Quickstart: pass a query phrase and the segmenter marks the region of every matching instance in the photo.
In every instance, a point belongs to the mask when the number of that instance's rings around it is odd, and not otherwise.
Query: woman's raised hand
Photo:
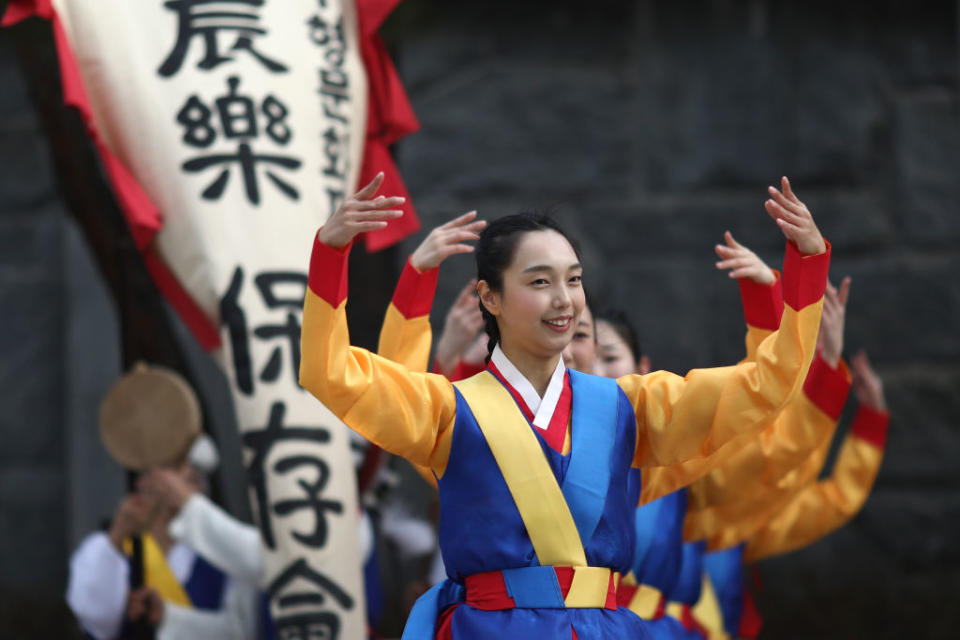
[[[715,247],[715,252],[722,261],[715,263],[718,269],[730,269],[729,278],[747,278],[762,285],[772,285],[776,280],[776,275],[753,251],[736,241],[730,232],[726,231],[724,235],[725,245],[719,243]]]
[[[450,375],[485,324],[478,303],[476,292],[477,281],[473,279],[462,289],[455,302],[447,314],[443,331],[437,343],[435,361],[440,370],[446,374]]]
[[[319,241],[335,249],[340,249],[348,245],[357,234],[384,229],[389,221],[401,217],[404,212],[400,209],[393,209],[405,203],[405,197],[374,196],[384,181],[384,173],[380,172],[371,182],[343,203],[318,232]]]
[[[860,351],[850,359],[853,389],[860,403],[878,411],[886,411],[887,407],[885,399],[882,380],[874,371],[865,351]]]
[[[808,208],[793,193],[788,179],[784,176],[781,181],[782,191],[772,186],[767,188],[771,198],[765,202],[765,207],[769,215],[774,218],[786,238],[794,243],[802,255],[813,255],[823,253],[826,249],[826,244]]]
[[[433,229],[420,244],[411,256],[410,261],[413,267],[419,272],[423,272],[438,266],[447,258],[455,254],[468,253],[473,251],[473,247],[465,242],[479,240],[479,233],[487,223],[483,220],[475,220],[477,212],[471,211]]]
[[[845,277],[842,281],[839,289],[828,283],[824,296],[824,302],[818,339],[818,349],[822,357],[832,368],[836,368],[842,355],[844,340],[845,310],[849,296],[851,277]]]

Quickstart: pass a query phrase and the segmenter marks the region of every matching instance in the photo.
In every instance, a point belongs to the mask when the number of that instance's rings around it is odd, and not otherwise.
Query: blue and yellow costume
[[[693,610],[696,605],[701,599],[702,589],[703,561],[706,548],[705,540],[696,542],[688,542],[683,545],[681,566],[677,578],[666,607],[666,614],[680,622],[684,630],[683,638],[694,640],[706,638],[708,633]]]
[[[723,613],[724,631],[733,636],[753,637],[760,624],[759,616],[750,612],[749,594],[744,592],[743,566],[762,559],[790,552],[811,544],[850,521],[863,506],[871,490],[882,461],[890,414],[861,405],[841,448],[830,477],[818,482],[811,482],[810,473],[815,478],[821,470],[826,453],[819,450],[810,455],[811,462],[800,469],[808,483],[797,490],[764,522],[748,521],[743,528],[730,523],[721,538],[739,542],[733,546],[708,554],[706,566]]]
[[[780,330],[759,348],[756,362],[716,369],[694,370],[684,377],[663,372],[610,380],[567,371],[572,415],[559,450],[550,445],[510,398],[510,389],[488,371],[455,386],[441,376],[414,372],[349,344],[345,314],[347,253],[315,242],[303,318],[302,384],[347,424],[381,447],[431,469],[438,480],[441,501],[440,542],[451,581],[448,589],[462,601],[445,620],[453,638],[505,637],[644,637],[647,628],[632,612],[608,604],[616,590],[617,574],[630,568],[635,537],[632,516],[638,495],[627,488],[630,467],[671,466],[712,455],[740,439],[752,437],[797,393],[813,355],[829,253],[804,258],[789,244],[784,275],[787,306]],[[506,462],[521,439],[538,446],[542,457],[534,461]],[[498,426],[526,422],[525,428],[496,431]]]
[[[687,636],[682,624],[674,618],[666,615],[667,601],[671,598],[681,572],[683,557],[682,527],[687,505],[687,494],[685,488],[636,508],[634,518],[636,538],[634,555],[631,571],[618,594],[618,601],[648,622],[649,630],[658,638],[682,639]]]

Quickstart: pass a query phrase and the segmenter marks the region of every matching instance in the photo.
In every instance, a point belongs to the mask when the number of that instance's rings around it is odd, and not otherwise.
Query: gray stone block
[[[865,347],[881,362],[905,364],[918,361],[935,362],[955,362],[960,350],[960,335],[956,333],[954,320],[960,313],[960,289],[954,285],[955,274],[960,266],[960,257],[953,252],[936,252],[925,255],[915,252],[908,252],[891,247],[889,251],[864,254],[860,257],[838,256],[830,268],[835,281],[848,274],[853,278],[846,328],[847,344],[850,348]]]
[[[16,158],[16,162],[7,162],[0,176],[0,192],[5,195],[0,203],[0,211],[19,211],[44,206],[54,195],[56,191],[55,178],[47,144],[40,131],[34,128],[23,126],[2,131],[3,139],[2,147],[5,158]]]
[[[954,365],[926,365],[890,366],[879,360],[878,371],[884,381],[885,394],[892,415],[887,450],[879,481],[894,487],[911,486],[960,486],[960,474],[956,466],[955,452],[960,449],[960,427],[955,419],[960,413],[960,400],[955,392],[960,386],[960,368]],[[877,360],[883,357],[881,352],[876,354]],[[957,524],[960,533],[960,520]]]
[[[51,277],[58,276],[61,264],[60,253],[61,233],[64,215],[61,208],[51,203],[43,207],[27,211],[7,211],[0,214],[0,266],[6,273],[6,278],[16,277],[14,273],[33,273],[37,278],[45,274]]]
[[[36,128],[36,123],[31,105],[21,73],[14,46],[10,39],[9,33],[0,33],[0,85],[3,89],[0,93],[0,122],[5,129],[30,123],[30,128]]]
[[[65,584],[66,572],[65,526],[67,514],[64,497],[65,483],[60,463],[46,465],[16,466],[7,463],[0,470],[0,503],[3,507],[0,523],[0,582],[3,586],[29,590]]]
[[[960,615],[954,607],[931,607],[931,594],[951,589],[960,579],[960,568],[952,542],[958,530],[958,502],[951,491],[932,487],[920,492],[916,487],[903,490],[881,488],[874,491],[862,512],[848,525],[815,544],[797,552],[765,561],[759,565],[764,586],[758,594],[760,609],[765,617],[764,635],[780,638],[843,637],[895,638],[899,637],[952,638]]]
[[[924,245],[954,246],[960,235],[960,227],[956,222],[960,209],[960,183],[957,179],[956,167],[960,154],[960,102],[955,91],[936,90],[920,94],[908,95],[896,101],[895,147],[897,168],[896,194],[897,198],[897,223],[902,237],[913,243]]]
[[[62,420],[63,408],[61,403],[63,384],[63,329],[65,318],[59,286],[47,276],[6,281],[0,279],[0,308],[5,309],[0,319],[0,351],[5,355],[0,362],[0,388],[4,388],[4,410],[0,419],[0,439],[5,443],[0,452],[0,470],[6,464],[61,464],[63,460]]]

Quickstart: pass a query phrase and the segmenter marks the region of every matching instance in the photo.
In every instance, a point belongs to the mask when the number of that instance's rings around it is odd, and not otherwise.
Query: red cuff
[[[427,315],[430,313],[436,290],[439,270],[437,266],[422,273],[416,270],[408,258],[402,271],[392,299],[392,304],[405,318],[410,319]]]
[[[888,411],[880,411],[861,404],[854,418],[850,433],[868,442],[881,449],[885,447],[890,416]]]
[[[466,379],[478,374],[486,369],[486,366],[484,362],[474,363],[469,363],[460,359],[451,377],[451,381],[456,381]]]
[[[794,243],[788,241],[784,260],[783,277],[783,297],[785,302],[798,311],[820,300],[823,296],[826,286],[831,254],[831,244],[826,240],[826,249],[823,253],[810,256],[802,256]]]
[[[738,282],[746,324],[756,328],[772,331],[778,329],[783,310],[783,302],[782,283],[779,272],[775,271],[776,279],[774,283],[770,285],[760,284],[748,278],[739,278]]]
[[[818,352],[812,363],[804,383],[804,393],[811,401],[816,406],[835,421],[839,420],[851,386],[851,378],[849,370],[845,362],[841,358],[836,369],[831,368]]]
[[[485,370],[487,365],[483,362],[475,363],[469,363],[460,359],[452,372],[448,373],[442,370],[435,361],[433,368],[433,373],[443,375],[448,378],[451,382],[455,382],[469,378]]]
[[[352,242],[341,249],[335,249],[321,242],[317,234],[315,239],[311,257],[308,279],[308,286],[313,293],[335,308],[339,306],[347,297],[348,291],[348,260]]]

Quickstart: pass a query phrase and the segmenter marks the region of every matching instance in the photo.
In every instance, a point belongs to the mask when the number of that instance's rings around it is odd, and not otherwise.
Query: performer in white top
[[[257,528],[234,519],[211,501],[200,490],[206,482],[202,472],[211,472],[217,463],[216,449],[208,437],[200,436],[192,447],[187,462],[178,468],[155,468],[139,479],[136,491],[124,497],[107,532],[91,533],[72,554],[66,600],[86,633],[99,640],[123,639],[129,630],[129,621],[144,617],[157,628],[157,640],[192,639],[249,639],[258,637],[260,602],[258,586],[262,565]],[[130,577],[129,540],[136,533],[143,533],[145,587],[130,593]]]

